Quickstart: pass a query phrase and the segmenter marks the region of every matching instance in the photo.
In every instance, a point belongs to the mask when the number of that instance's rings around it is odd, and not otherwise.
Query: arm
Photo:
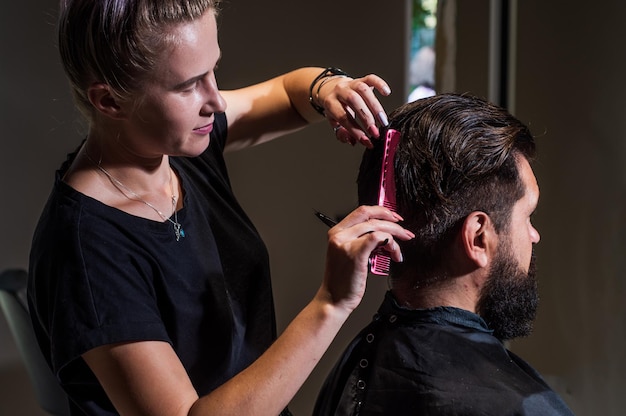
[[[221,92],[227,104],[226,114],[229,122],[229,134],[227,150],[236,150],[267,141],[302,128],[311,123],[323,120],[322,116],[312,107],[309,97],[312,83],[324,68],[310,67],[295,70],[264,82],[240,89]],[[344,127],[337,134],[340,141],[353,143],[358,141],[365,145],[371,144],[368,137],[378,137],[378,126],[386,125],[387,121],[384,110],[374,93],[374,89],[385,96],[390,94],[389,86],[379,77],[371,74],[363,78],[353,79],[349,77],[331,77],[317,81],[313,87],[314,103],[324,108],[326,117],[333,128],[339,125]]]
[[[97,377],[121,415],[181,416],[186,415],[276,415],[287,405],[314,368],[349,315],[360,302],[364,293],[368,267],[368,258],[372,251],[382,243],[396,261],[402,259],[395,238],[408,240],[414,236],[396,223],[401,219],[385,207],[359,207],[330,231],[325,273],[323,281],[313,300],[301,311],[276,341],[256,362],[207,396],[198,397],[180,362],[169,344],[161,342],[140,342],[103,346],[87,352],[83,357]]]

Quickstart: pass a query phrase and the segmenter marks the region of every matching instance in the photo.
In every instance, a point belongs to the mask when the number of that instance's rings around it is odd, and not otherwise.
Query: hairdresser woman
[[[360,207],[330,231],[325,273],[319,291],[277,339],[276,334],[267,252],[256,231],[232,194],[222,152],[264,142],[323,119],[315,109],[325,114],[340,141],[367,144],[387,120],[373,90],[388,95],[388,86],[376,75],[353,79],[333,70],[305,67],[248,88],[219,92],[214,73],[220,57],[216,24],[217,0],[63,0],[59,28],[59,49],[77,104],[89,121],[88,136],[57,172],[55,183],[35,233],[30,260],[29,301],[41,350],[69,396],[73,415],[278,415],[306,379],[352,310],[358,305],[364,292],[368,256],[379,245],[400,261],[396,240],[413,238],[397,223],[401,218],[382,207]]]

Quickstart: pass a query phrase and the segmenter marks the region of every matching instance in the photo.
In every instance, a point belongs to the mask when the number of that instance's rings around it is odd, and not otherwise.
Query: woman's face
[[[213,130],[214,114],[225,111],[226,104],[219,92],[215,77],[215,69],[220,56],[215,15],[210,9],[200,18],[192,22],[181,24],[172,28],[173,42],[169,42],[169,48],[163,52],[160,62],[144,84],[143,93],[128,119],[127,136],[136,150],[146,155],[153,153],[186,156],[197,156],[205,150],[209,143],[209,133]]]

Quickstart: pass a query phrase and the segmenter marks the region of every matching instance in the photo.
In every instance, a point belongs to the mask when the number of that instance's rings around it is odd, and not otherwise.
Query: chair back
[[[31,322],[26,297],[26,290],[28,275],[26,271],[21,269],[10,269],[3,271],[0,275],[0,307],[5,315],[6,319],[24,363],[37,400],[41,408],[52,415],[59,416],[69,416],[69,405],[67,396],[60,386],[58,381],[48,366],[39,348]]]

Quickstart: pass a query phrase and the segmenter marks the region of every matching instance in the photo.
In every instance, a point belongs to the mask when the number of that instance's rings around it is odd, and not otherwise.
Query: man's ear
[[[102,83],[94,83],[89,87],[87,92],[89,100],[96,110],[102,114],[115,119],[123,118],[123,113],[122,106],[120,106],[118,97],[114,94],[109,85]]]
[[[488,214],[480,211],[476,211],[469,214],[463,223],[461,237],[464,251],[467,257],[470,261],[474,262],[476,266],[483,268],[489,264],[496,251],[498,240],[493,224]]]

